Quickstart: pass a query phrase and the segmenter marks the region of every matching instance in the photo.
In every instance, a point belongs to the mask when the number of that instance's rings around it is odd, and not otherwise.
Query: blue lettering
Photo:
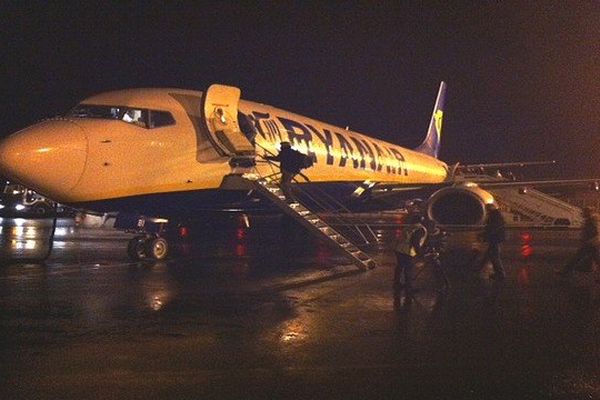
[[[312,135],[301,123],[281,117],[277,117],[282,124],[286,131],[288,135],[289,140],[292,145],[300,144],[304,141],[307,145],[312,139]]]
[[[359,165],[361,169],[365,169],[366,163],[365,163],[363,147],[359,141],[353,137],[350,137],[351,140],[355,143],[356,147],[360,155],[360,158]]]
[[[334,161],[334,157],[331,153],[333,146],[333,140],[331,132],[327,129],[323,129],[323,135],[317,129],[310,125],[306,123],[306,127],[310,129],[314,134],[314,135],[318,137],[324,145],[326,149],[327,154],[326,163],[328,165],[333,165]]]
[[[352,146],[344,136],[336,132],[334,132],[340,143],[341,150],[343,151],[341,157],[339,166],[341,167],[345,166],[348,158],[352,159],[354,168],[358,168],[359,162],[353,156],[353,150]]]
[[[389,150],[390,152],[395,158],[398,162],[398,174],[402,174],[403,172],[403,166],[405,162],[405,159],[403,155],[398,150],[394,148],[390,148]],[[408,172],[406,168],[404,168],[404,175],[408,175]]]
[[[292,146],[302,144],[302,142],[305,142],[307,148],[307,152],[310,157],[316,162],[316,156],[310,145],[312,141],[312,137],[311,133],[305,126],[298,122],[281,117],[278,117],[279,120],[283,125],[288,135],[289,140]]]
[[[278,138],[275,133],[268,124],[270,116],[268,113],[262,113],[254,111],[248,116],[254,125],[258,133],[267,141],[273,143],[277,142]],[[264,123],[267,129],[263,130],[261,123],[259,123],[263,120],[265,120]]]
[[[393,173],[391,174],[396,174],[396,167],[392,165],[390,165],[390,161],[388,159],[388,163],[386,163],[386,169],[388,174]],[[389,148],[385,147],[384,148],[388,154],[390,159],[395,158],[395,157]]]
[[[356,144],[357,148],[361,155],[362,160],[361,161],[361,168],[365,169],[366,165],[365,155],[369,154],[368,155],[370,159],[369,166],[371,170],[376,170],[376,163],[373,151],[365,140],[361,141],[351,136],[352,141]]]
[[[371,142],[377,153],[377,171],[381,171],[383,167],[382,162],[383,154],[381,150],[378,145],[374,142]]]

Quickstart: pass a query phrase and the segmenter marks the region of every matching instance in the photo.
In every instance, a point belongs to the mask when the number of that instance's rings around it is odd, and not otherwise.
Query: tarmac
[[[394,308],[391,281],[395,262],[388,245],[394,240],[394,229],[376,230],[380,242],[369,249],[379,266],[362,274],[322,243],[308,237],[300,230],[277,224],[247,227],[233,222],[200,230],[167,261],[130,262],[126,256],[127,234],[105,229],[76,228],[71,220],[59,220],[52,256],[44,264],[10,258],[31,258],[31,252],[44,253],[48,220],[0,220],[0,248],[3,261],[0,267],[0,399],[254,399],[263,398],[318,399],[380,399],[397,398],[428,399],[600,399],[600,285],[596,281],[600,273],[576,273],[572,279],[559,279],[554,272],[576,251],[578,232],[572,230],[512,229],[501,253],[509,276],[499,283],[489,279],[490,266],[478,264],[476,231],[453,232],[450,244],[468,249],[446,262],[452,287],[446,295],[437,292],[429,267],[418,268],[415,300],[411,306]]]

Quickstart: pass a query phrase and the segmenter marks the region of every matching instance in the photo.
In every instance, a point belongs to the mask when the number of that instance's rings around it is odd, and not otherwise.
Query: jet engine
[[[428,217],[439,224],[446,225],[479,225],[483,224],[486,217],[485,204],[495,204],[495,200],[492,194],[482,189],[475,183],[467,182],[440,189],[431,195],[427,202],[426,208]]]

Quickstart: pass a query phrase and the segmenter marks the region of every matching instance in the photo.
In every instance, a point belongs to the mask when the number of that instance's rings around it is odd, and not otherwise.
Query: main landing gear
[[[167,257],[169,248],[168,243],[166,239],[155,234],[146,234],[144,235],[135,237],[129,241],[127,250],[129,258],[135,261],[147,259],[162,260]]]

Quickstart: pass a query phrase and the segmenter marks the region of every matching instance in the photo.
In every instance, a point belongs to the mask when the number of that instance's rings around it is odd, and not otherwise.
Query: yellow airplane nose
[[[0,175],[5,175],[8,179],[17,181],[29,187],[58,201],[68,201],[69,190],[75,187],[83,173],[87,155],[87,139],[84,130],[74,123],[66,120],[49,120],[25,129],[14,134],[0,142]]]

